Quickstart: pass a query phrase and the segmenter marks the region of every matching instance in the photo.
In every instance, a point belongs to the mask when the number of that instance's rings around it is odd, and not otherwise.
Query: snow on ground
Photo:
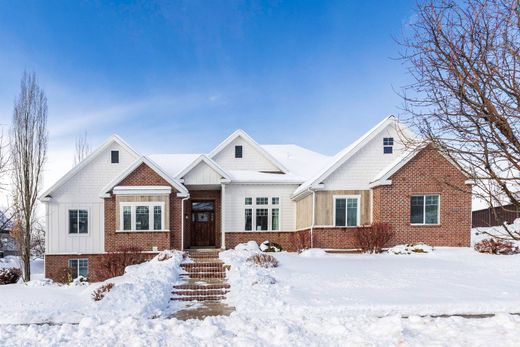
[[[88,312],[113,312],[112,318],[101,314],[78,315],[79,324],[48,325],[0,325],[0,339],[3,345],[35,345],[146,346],[210,346],[217,345],[240,346],[302,345],[353,346],[402,346],[447,345],[470,346],[487,345],[516,346],[520,337],[520,316],[507,314],[518,312],[520,305],[520,256],[501,256],[480,254],[468,248],[436,248],[433,253],[404,255],[328,254],[318,249],[305,251],[300,255],[293,253],[272,253],[280,262],[279,268],[264,269],[245,262],[248,257],[259,251],[257,245],[240,245],[239,250],[222,252],[220,257],[232,266],[228,274],[231,291],[226,302],[237,309],[230,316],[209,317],[204,320],[146,319],[158,311],[142,306],[143,297],[167,295],[172,283],[162,285],[160,280],[156,285],[160,287],[157,292],[131,276],[140,277],[148,272],[138,266],[120,279],[116,285],[128,282],[131,286],[120,286],[121,291],[114,299],[96,304],[91,301],[83,303],[88,308],[82,308],[78,297],[88,298],[92,288],[86,293],[76,294],[76,309]],[[427,314],[499,313],[495,317],[479,319],[419,317]],[[169,267],[152,273],[147,279],[172,276],[167,280],[175,282],[178,263],[174,259]],[[5,324],[19,316],[19,312],[10,308]],[[150,308],[163,308],[163,300],[151,300]],[[129,310],[125,307],[134,303],[142,308]],[[69,292],[87,290],[83,287],[69,288]],[[74,314],[70,308],[62,308],[65,313]],[[20,288],[18,284],[4,287]],[[0,287],[0,298],[5,289]],[[21,311],[31,309],[24,306]]]
[[[404,255],[380,254],[375,255],[361,254],[322,254],[317,251],[311,251],[317,255],[311,258],[306,252],[304,256],[286,252],[272,253],[279,261],[280,267],[272,269],[251,267],[243,262],[254,251],[228,251],[220,254],[223,260],[232,264],[229,279],[232,288],[229,298],[229,304],[248,314],[284,314],[288,309],[303,316],[347,314],[352,315],[367,314],[380,316],[393,314],[410,315],[465,314],[504,312],[520,312],[520,256],[501,256],[482,254],[468,248],[436,248],[433,253]]]
[[[406,319],[396,316],[380,318],[365,316],[306,317],[298,320],[288,312],[283,316],[270,315],[250,317],[236,313],[229,317],[209,317],[202,321],[192,320],[186,322],[173,319],[142,320],[130,318],[102,323],[93,319],[84,318],[78,326],[69,324],[58,326],[41,325],[21,326],[0,326],[0,341],[7,346],[76,346],[80,345],[97,346],[492,346],[517,346],[520,338],[520,317],[504,315],[484,319],[444,318],[427,318],[413,317]]]
[[[157,257],[148,262],[137,265],[127,267],[126,272],[123,276],[110,279],[104,282],[81,285],[60,285],[37,279],[42,277],[42,273],[36,273],[33,280],[27,283],[21,283],[0,286],[0,296],[2,303],[0,318],[0,324],[53,323],[76,323],[85,317],[95,317],[101,320],[109,320],[118,317],[142,317],[146,318],[160,315],[164,310],[169,309],[169,302],[172,285],[178,280],[179,265],[182,259],[182,252],[172,252],[172,258],[165,261],[158,261]],[[92,292],[106,282],[110,282],[116,284],[112,290],[103,300],[96,302],[91,299]],[[43,270],[41,260],[31,262],[33,270]]]

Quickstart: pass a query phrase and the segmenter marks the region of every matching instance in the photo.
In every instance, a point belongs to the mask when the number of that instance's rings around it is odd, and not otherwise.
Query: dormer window
[[[235,158],[242,158],[243,156],[243,147],[238,145],[236,146],[235,147]]]
[[[112,150],[111,153],[111,162],[112,164],[119,163],[119,151],[117,150]]]
[[[393,152],[393,147],[394,141],[393,137],[386,137],[384,138],[383,139],[383,150],[384,154],[392,154]]]

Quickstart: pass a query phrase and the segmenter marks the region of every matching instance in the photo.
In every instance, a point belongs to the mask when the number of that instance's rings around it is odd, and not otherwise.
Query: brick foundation
[[[71,254],[69,255],[45,255],[44,261],[45,273],[45,277],[53,280],[59,282],[62,276],[63,270],[67,268],[69,259],[88,259],[89,282],[100,282],[108,278],[102,276],[100,269],[104,258],[104,254]],[[143,253],[143,259],[152,259],[156,254],[154,253]]]

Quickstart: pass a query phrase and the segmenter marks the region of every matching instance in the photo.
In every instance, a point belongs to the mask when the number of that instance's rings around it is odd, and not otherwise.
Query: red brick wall
[[[402,168],[391,177],[392,184],[388,186],[381,186],[374,188],[374,195],[373,221],[389,222],[396,233],[394,243],[424,242],[434,246],[469,246],[470,242],[471,216],[471,188],[464,184],[466,177],[453,165],[432,147],[428,146]],[[413,194],[436,193],[440,195],[440,225],[415,226],[410,224],[410,199]]]
[[[89,273],[88,280],[90,282],[98,282],[107,279],[101,275],[100,267],[103,261],[104,254],[71,254],[69,255],[45,255],[44,263],[45,269],[45,277],[58,282],[62,276],[63,270],[67,268],[69,259],[88,259],[88,269]],[[142,255],[144,259],[150,259],[157,254],[151,253],[146,253]]]
[[[115,251],[123,247],[134,246],[143,248],[146,251],[151,251],[153,246],[157,246],[158,250],[171,249],[181,249],[181,204],[182,198],[176,197],[177,190],[173,187],[153,170],[143,163],[129,175],[118,184],[122,186],[157,185],[168,186],[172,187],[172,191],[170,195],[170,232],[116,232],[116,207],[115,196],[112,194],[110,198],[105,198],[105,202],[104,206],[105,210],[105,251]]]
[[[215,205],[215,246],[220,248],[221,244],[221,190],[194,190],[190,192],[190,199],[185,202],[185,215],[189,218],[185,219],[186,224],[184,225],[185,230],[185,248],[189,248],[191,243],[191,202],[196,201],[214,201]]]
[[[249,241],[256,241],[259,245],[263,242],[267,240],[271,242],[275,242],[280,244],[285,250],[290,251],[295,251],[293,236],[294,232],[257,232],[247,231],[245,232],[226,232],[225,237],[225,243],[226,249],[232,249],[237,245],[241,243],[245,243]]]
[[[314,248],[337,249],[351,249],[358,248],[356,241],[355,234],[355,228],[338,227],[333,227],[329,228],[314,228],[312,233],[313,245]]]

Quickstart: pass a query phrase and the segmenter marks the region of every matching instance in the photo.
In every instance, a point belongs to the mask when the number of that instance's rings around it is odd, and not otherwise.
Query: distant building
[[[8,230],[1,230],[0,228],[0,258],[11,255],[17,255],[18,253],[16,245],[14,238],[10,235],[10,231]]]
[[[485,227],[502,225],[506,221],[508,224],[513,223],[516,218],[520,218],[520,211],[513,203],[508,205],[500,206],[496,207],[483,209],[472,212],[472,228],[481,227]]]

